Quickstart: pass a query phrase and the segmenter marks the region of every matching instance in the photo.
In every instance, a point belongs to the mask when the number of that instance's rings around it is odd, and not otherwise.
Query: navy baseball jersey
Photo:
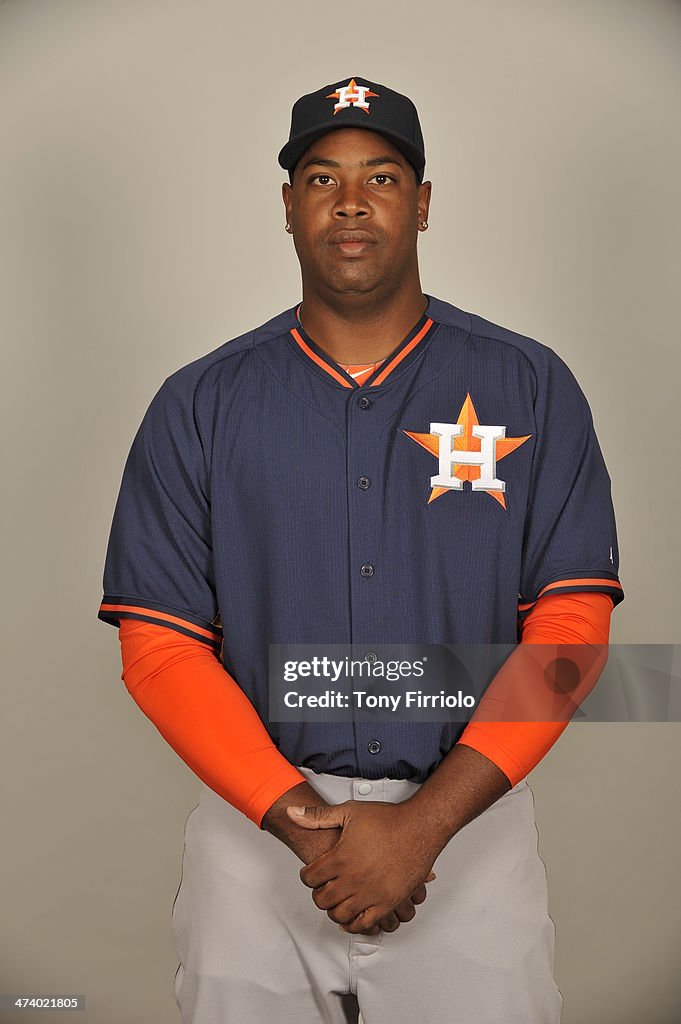
[[[424,781],[461,736],[466,722],[273,722],[269,720],[269,644],[517,644],[523,616],[544,593],[596,590],[610,594],[615,605],[623,599],[611,485],[586,398],[570,369],[551,348],[429,295],[426,312],[362,385],[305,333],[297,305],[169,375],[154,396],[131,445],[115,509],[107,551],[99,618],[117,626],[123,618],[143,619],[183,633],[209,645],[252,702],[282,754],[293,764],[339,775]]]

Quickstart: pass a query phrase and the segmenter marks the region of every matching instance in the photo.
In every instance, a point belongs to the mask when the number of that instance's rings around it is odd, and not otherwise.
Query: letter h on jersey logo
[[[496,490],[504,492],[506,484],[504,480],[496,478],[496,441],[505,435],[506,426],[477,425],[472,427],[472,436],[481,439],[481,451],[454,450],[453,439],[462,435],[464,431],[463,424],[430,423],[430,432],[439,438],[439,473],[430,477],[431,487],[438,486],[456,490],[463,490],[463,480],[456,476],[453,471],[455,465],[480,466],[480,477],[471,480],[471,490]]]
[[[430,477],[431,491],[427,504],[449,491],[463,491],[463,481],[468,480],[473,491],[484,491],[490,495],[506,510],[505,492],[506,482],[496,477],[497,461],[507,456],[532,436],[505,437],[506,425],[480,425],[470,394],[467,393],[456,423],[430,422],[430,433],[422,433],[405,430],[401,431],[413,440],[438,460],[438,473]]]

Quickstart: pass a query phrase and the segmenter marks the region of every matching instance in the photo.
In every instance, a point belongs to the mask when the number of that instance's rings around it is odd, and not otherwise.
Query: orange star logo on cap
[[[326,96],[326,98],[337,100],[333,111],[334,115],[340,110],[352,106],[362,109],[369,115],[369,104],[366,97],[378,97],[379,94],[372,92],[368,86],[358,85],[353,77],[351,78],[347,85],[340,87],[334,92]]]

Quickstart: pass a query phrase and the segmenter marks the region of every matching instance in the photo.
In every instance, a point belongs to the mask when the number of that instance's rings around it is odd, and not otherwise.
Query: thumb
[[[435,873],[431,870],[425,880],[425,882],[434,880],[437,877]]]
[[[289,805],[286,809],[288,816],[297,824],[309,829],[317,829],[339,827],[343,827],[345,823],[347,812],[343,804],[326,807],[322,806],[299,806]]]

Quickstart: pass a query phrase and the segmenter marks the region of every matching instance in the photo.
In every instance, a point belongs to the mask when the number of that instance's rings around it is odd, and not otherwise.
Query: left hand
[[[429,836],[422,817],[407,800],[396,804],[373,801],[349,801],[326,807],[306,807],[304,815],[296,815],[290,805],[286,810],[292,820],[309,829],[342,827],[341,837],[333,848],[302,868],[299,873],[302,883],[313,889],[312,900],[347,932],[366,933],[425,882],[441,847]]]

